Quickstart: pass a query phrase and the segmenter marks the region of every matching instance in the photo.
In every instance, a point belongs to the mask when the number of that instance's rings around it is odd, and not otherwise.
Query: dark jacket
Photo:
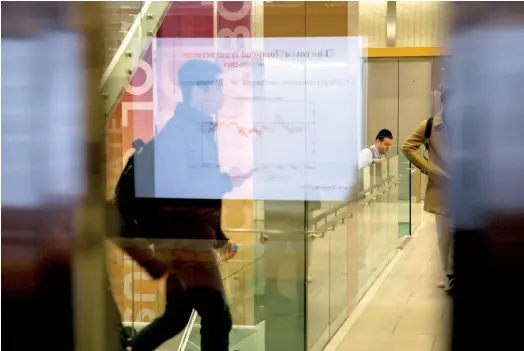
[[[182,199],[185,206],[164,207],[160,222],[168,228],[173,239],[153,239],[156,256],[168,264],[170,273],[166,288],[168,292],[197,286],[220,289],[222,285],[214,249],[223,246],[228,240],[221,228],[222,197],[233,188],[227,174],[220,172],[218,148],[215,139],[215,125],[210,117],[202,114],[186,104],[182,103],[176,106],[175,115],[165,126],[155,139],[155,184],[157,197]]]
[[[173,117],[154,139],[153,148],[144,150],[154,156],[154,185],[150,196],[156,204],[151,222],[144,226],[137,226],[126,229],[127,236],[134,239],[120,239],[119,245],[154,277],[158,277],[163,271],[177,269],[189,262],[211,262],[215,260],[213,249],[223,246],[228,240],[221,228],[222,197],[233,188],[227,174],[221,173],[219,167],[218,148],[214,138],[214,126],[211,117],[202,114],[183,102],[177,106]],[[149,247],[154,243],[154,251]],[[135,230],[136,234],[129,234]]]
[[[174,116],[165,126],[155,139],[155,192],[156,198],[170,199],[177,199],[177,206],[167,206],[163,208],[161,218],[157,221],[161,226],[169,228],[169,235],[181,239],[215,239],[219,241],[227,240],[220,226],[220,221],[222,206],[222,197],[233,188],[228,175],[220,171],[218,149],[214,136],[214,124],[211,117],[203,114],[186,104],[180,103],[176,108]],[[215,232],[209,230],[209,226],[213,227]],[[204,221],[207,227],[201,227]]]

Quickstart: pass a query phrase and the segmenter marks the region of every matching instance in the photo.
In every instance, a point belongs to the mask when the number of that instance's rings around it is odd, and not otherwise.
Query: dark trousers
[[[458,229],[455,233],[455,274],[457,278],[453,296],[453,331],[452,350],[524,350],[524,343],[522,336],[522,317],[524,313],[524,239],[524,216],[513,217],[501,215],[484,229],[480,230]]]
[[[232,320],[229,308],[226,302],[223,290],[212,285],[192,286],[187,287],[183,281],[173,273],[168,278],[166,298],[166,309],[163,315],[155,320],[141,331],[132,342],[132,351],[151,351],[183,331],[189,320],[193,309],[197,311],[201,318],[201,351],[227,351],[229,347],[229,333],[232,327]],[[171,290],[170,286],[179,287]]]

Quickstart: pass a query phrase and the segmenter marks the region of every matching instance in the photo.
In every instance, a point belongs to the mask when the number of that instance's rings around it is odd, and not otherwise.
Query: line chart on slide
[[[239,158],[243,150],[251,150],[251,155],[249,163],[260,164],[303,164],[307,162],[315,162],[315,148],[316,144],[315,135],[315,122],[284,122],[280,120],[273,122],[242,123],[238,121],[224,121],[216,123],[210,123],[203,127],[206,133],[213,134],[221,154],[231,160],[236,154]],[[204,162],[207,163],[210,155],[206,151],[204,142]]]

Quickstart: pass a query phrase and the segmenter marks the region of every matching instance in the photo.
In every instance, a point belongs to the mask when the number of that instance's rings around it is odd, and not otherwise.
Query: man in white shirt
[[[364,149],[360,152],[358,166],[359,164],[359,169],[366,167],[371,164],[379,162],[385,158],[387,153],[391,147],[393,142],[393,136],[390,130],[384,129],[377,134],[375,144],[369,147]]]

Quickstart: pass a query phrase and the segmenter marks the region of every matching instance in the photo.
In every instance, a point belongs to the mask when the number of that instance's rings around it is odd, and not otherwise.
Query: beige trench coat
[[[439,215],[448,216],[449,212],[446,204],[445,195],[445,185],[450,179],[446,162],[445,148],[446,142],[446,127],[442,120],[441,113],[434,116],[431,138],[430,139],[429,152],[425,152],[424,141],[424,137],[427,121],[421,122],[414,132],[407,138],[402,147],[402,151],[407,158],[428,177],[428,181],[424,203],[424,211]],[[428,160],[424,157],[421,149],[424,153]]]

